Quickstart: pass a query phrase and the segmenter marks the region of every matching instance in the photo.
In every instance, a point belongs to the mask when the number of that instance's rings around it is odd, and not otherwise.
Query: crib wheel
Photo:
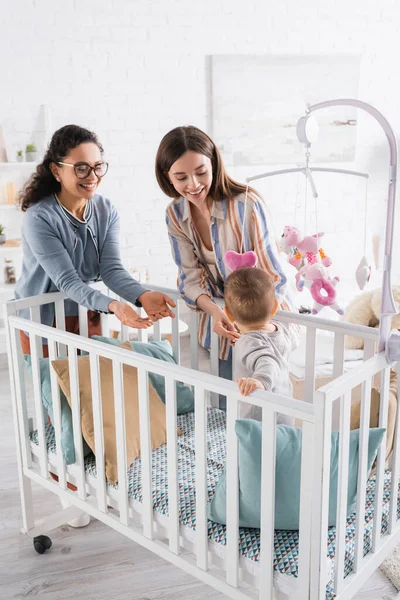
[[[47,550],[51,548],[52,544],[52,543],[51,539],[47,536],[43,535],[42,535],[35,537],[33,540],[33,544],[35,549],[37,553],[42,554]]]

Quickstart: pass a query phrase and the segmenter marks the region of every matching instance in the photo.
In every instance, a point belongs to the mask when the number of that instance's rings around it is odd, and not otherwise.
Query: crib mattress
[[[178,416],[178,424],[184,434],[178,438],[179,494],[180,498],[180,520],[182,535],[193,542],[195,535],[196,522],[195,493],[195,424],[194,413]],[[226,414],[215,408],[209,408],[207,416],[208,498],[212,498],[216,485],[224,467],[226,452]],[[276,530],[274,542],[274,569],[276,573],[288,576],[292,579],[292,587],[298,575],[298,531]],[[160,517],[168,515],[167,445],[165,444],[152,452],[152,478],[153,508]],[[260,551],[260,537],[258,529],[240,528],[239,537],[239,549],[241,557],[241,563],[252,575],[257,574]],[[372,537],[374,506],[374,491],[375,481],[372,477],[368,483],[366,501],[364,544],[364,554],[368,553],[372,546]],[[138,502],[142,502],[141,477],[141,459],[136,459],[128,469],[129,497],[133,507]],[[355,528],[355,513],[347,519],[346,553],[345,558],[345,575],[349,574],[352,569],[354,558]],[[208,535],[215,553],[223,557],[223,548],[226,544],[226,527],[208,520]],[[382,533],[386,532],[388,525],[390,486],[390,472],[385,475],[382,526]],[[331,570],[329,576],[332,577],[335,552],[335,527],[328,530],[328,559]],[[94,454],[90,454],[85,461],[85,467],[88,483],[96,479],[96,466]],[[54,431],[52,425],[46,425],[46,437],[49,454],[54,456],[56,450]],[[32,432],[31,437],[32,452],[36,455],[38,441],[37,432]],[[328,583],[326,600],[334,598],[333,587]],[[111,498],[117,486],[108,485],[108,491]],[[400,503],[398,503],[397,519],[400,517]],[[280,584],[283,578],[279,577]]]

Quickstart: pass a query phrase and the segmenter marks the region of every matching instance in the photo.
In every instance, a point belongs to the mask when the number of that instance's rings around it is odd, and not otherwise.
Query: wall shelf
[[[20,253],[22,249],[21,245],[19,246],[5,246],[4,244],[0,244],[0,252],[6,252],[4,253],[19,251]]]
[[[13,284],[1,283],[0,281],[0,294],[2,293],[6,293],[10,292],[10,293],[15,289],[16,285],[17,284]]]
[[[19,168],[26,169],[31,168],[31,169],[35,167],[40,163],[36,162],[28,162],[26,161],[22,162],[18,162],[14,161],[16,162],[0,162],[0,171],[1,169],[14,168]]]

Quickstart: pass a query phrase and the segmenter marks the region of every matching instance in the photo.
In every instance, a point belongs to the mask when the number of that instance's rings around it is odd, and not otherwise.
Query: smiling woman
[[[174,316],[169,306],[175,306],[174,302],[164,294],[147,290],[131,277],[121,264],[119,248],[119,217],[115,208],[109,200],[96,193],[97,189],[109,166],[103,159],[103,147],[94,133],[76,125],[67,125],[54,133],[44,159],[26,185],[21,196],[21,208],[26,213],[22,228],[23,250],[23,264],[21,276],[17,283],[15,295],[20,298],[58,291],[64,292],[69,298],[65,305],[67,331],[78,333],[78,303],[89,309],[89,334],[100,334],[100,312],[113,312],[121,322],[135,328],[148,328],[155,321],[166,316]],[[91,288],[88,284],[102,279],[109,289],[133,304],[144,307],[148,317],[142,319],[128,302],[119,302]],[[48,304],[42,308],[41,319],[44,324],[54,326],[54,305]],[[29,338],[22,332],[21,338],[24,354],[30,354]],[[48,354],[45,346],[44,357]]]
[[[234,344],[239,335],[234,325],[215,300],[224,297],[224,286],[229,270],[224,258],[227,251],[234,251],[238,253],[252,251],[256,253],[259,267],[271,275],[275,285],[275,294],[282,308],[292,310],[292,303],[288,300],[285,289],[286,278],[279,262],[274,238],[263,201],[254,189],[249,188],[246,199],[246,186],[233,180],[226,172],[219,150],[209,136],[194,126],[176,127],[165,135],[158,148],[155,167],[157,180],[162,190],[173,201],[167,206],[166,219],[173,257],[178,267],[178,284],[181,295],[191,309],[201,311],[199,325],[199,343],[206,348],[210,348],[211,338],[211,328],[221,336],[219,374],[223,377],[230,379],[232,374],[230,344]]]

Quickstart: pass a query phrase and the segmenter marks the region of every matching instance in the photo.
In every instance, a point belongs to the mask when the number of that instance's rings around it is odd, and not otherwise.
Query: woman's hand
[[[138,300],[142,305],[149,317],[154,321],[158,320],[165,317],[170,317],[175,318],[175,314],[171,311],[169,307],[176,307],[176,303],[167,295],[157,291],[146,291],[139,296]]]
[[[257,389],[265,390],[264,386],[260,381],[254,378],[237,378],[236,382],[242,395],[247,396],[253,392]]]
[[[229,339],[231,344],[234,345],[236,340],[240,338],[240,335],[237,331],[234,324],[230,320],[226,314],[223,309],[216,305],[213,309],[211,314],[213,321],[213,332],[218,334]]]
[[[113,312],[123,325],[126,325],[138,329],[145,329],[153,325],[151,318],[141,318],[138,314],[128,303],[112,300],[108,307],[111,312]]]

